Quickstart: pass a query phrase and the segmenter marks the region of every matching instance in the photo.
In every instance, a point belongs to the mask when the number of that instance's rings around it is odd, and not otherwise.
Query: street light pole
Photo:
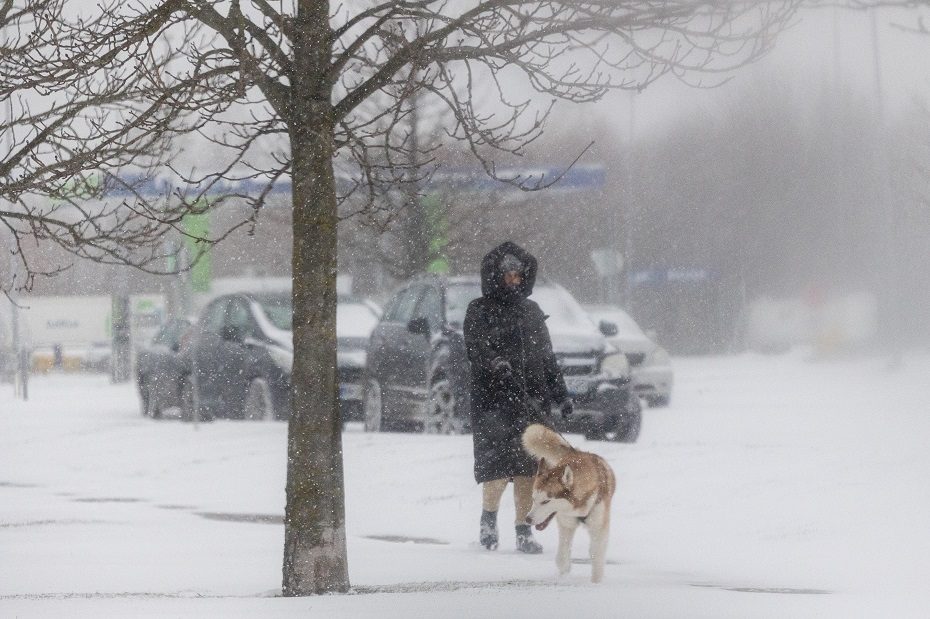
[[[15,276],[17,269],[16,255],[11,253],[10,258],[9,270],[11,286],[8,298],[11,305],[11,345],[13,354],[14,380],[14,397],[20,397],[24,400],[28,400],[28,358],[22,345],[19,320],[19,307],[15,296]]]
[[[902,361],[902,350],[901,331],[902,327],[901,306],[899,297],[901,290],[899,278],[901,271],[898,258],[896,214],[890,194],[890,164],[888,146],[883,82],[882,81],[880,39],[877,20],[876,9],[869,11],[875,88],[875,93],[879,132],[877,149],[878,157],[878,208],[880,216],[881,238],[880,242],[883,247],[881,275],[886,279],[884,286],[879,286],[879,292],[884,298],[885,316],[889,331],[885,332],[890,350],[889,367],[897,367]]]
[[[19,317],[19,306],[14,296],[16,288],[17,258],[16,250],[11,252],[9,266],[10,288],[8,297],[11,304],[11,342],[14,358],[14,396],[21,396],[24,401],[28,399],[28,377],[29,371],[28,356],[22,345],[20,332]],[[7,102],[8,123],[12,128],[14,111],[12,97]],[[8,152],[12,152],[14,148],[12,130],[7,130]],[[11,228],[10,232],[12,248],[17,248],[16,238]]]
[[[622,253],[624,266],[620,275],[623,279],[620,289],[622,290],[622,304],[628,310],[632,310],[632,275],[631,271],[632,265],[633,240],[632,225],[634,217],[633,164],[633,151],[635,132],[635,108],[637,91],[631,91],[630,95],[628,127],[627,153],[625,171],[626,175],[625,190],[626,201],[622,235],[623,243]]]

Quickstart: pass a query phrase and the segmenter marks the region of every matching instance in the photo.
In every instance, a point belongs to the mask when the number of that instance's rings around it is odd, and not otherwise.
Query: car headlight
[[[607,375],[611,378],[620,378],[629,376],[630,369],[628,361],[624,354],[619,353],[606,356],[601,363],[601,372]]]
[[[657,346],[652,352],[649,357],[648,363],[651,365],[669,365],[671,360],[668,352],[662,346]]]
[[[287,374],[291,374],[293,363],[293,353],[285,349],[276,346],[270,345],[267,349],[271,358],[277,366]]]

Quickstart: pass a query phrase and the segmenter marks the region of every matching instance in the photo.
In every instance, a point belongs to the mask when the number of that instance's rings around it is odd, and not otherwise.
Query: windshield
[[[446,289],[446,311],[447,319],[450,325],[463,325],[468,304],[473,300],[481,296],[481,289],[478,283],[472,284],[450,284]]]
[[[349,302],[339,302],[337,306],[337,335],[340,340],[347,339],[357,339],[367,343],[367,339],[377,324],[379,319],[372,309],[363,303]]]
[[[537,285],[530,299],[538,303],[544,313],[550,316],[553,321],[564,325],[581,326],[586,329],[592,327],[593,323],[588,314],[574,298],[564,289],[550,285]],[[462,325],[468,305],[470,301],[481,296],[480,285],[476,284],[450,284],[446,290],[446,313],[450,324]]]
[[[550,324],[557,323],[567,326],[589,328],[595,326],[587,313],[570,293],[559,287],[553,286],[537,286],[530,298],[538,304],[545,314],[550,317]]]
[[[292,331],[292,313],[291,300],[290,296],[277,295],[275,296],[263,296],[254,298],[261,307],[263,312],[274,327],[286,331]]]
[[[366,340],[378,322],[378,317],[371,308],[360,302],[339,302],[337,306],[337,334],[338,338],[361,339]],[[274,327],[286,331],[292,331],[292,311],[291,298],[287,296],[264,296],[255,298],[265,315]]]

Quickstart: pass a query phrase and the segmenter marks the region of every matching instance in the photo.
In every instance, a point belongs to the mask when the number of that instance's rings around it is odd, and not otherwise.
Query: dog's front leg
[[[560,577],[569,573],[571,568],[571,549],[574,535],[577,528],[577,523],[573,526],[564,524],[559,518],[558,522],[559,532],[559,543],[556,558],[556,563]]]
[[[601,527],[593,527],[589,529],[590,537],[590,543],[589,552],[592,564],[592,573],[591,578],[592,582],[597,583],[601,582],[604,573],[609,530],[607,526]]]

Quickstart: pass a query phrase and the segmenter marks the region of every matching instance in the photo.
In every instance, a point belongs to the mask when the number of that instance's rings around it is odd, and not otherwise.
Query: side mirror
[[[235,325],[226,325],[222,328],[221,335],[222,339],[230,342],[241,343],[244,341],[244,334],[241,328]]]
[[[602,320],[599,324],[599,329],[601,333],[605,336],[610,337],[616,336],[619,332],[617,324],[611,322]]]
[[[421,335],[429,338],[430,332],[430,328],[428,320],[424,317],[418,317],[410,320],[407,325],[407,328],[410,333]]]

